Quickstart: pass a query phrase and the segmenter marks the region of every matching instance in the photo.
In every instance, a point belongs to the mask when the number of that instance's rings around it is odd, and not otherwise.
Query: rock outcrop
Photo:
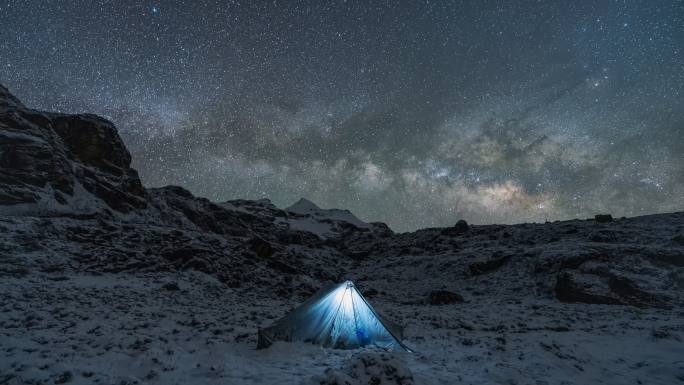
[[[452,227],[445,228],[442,232],[443,235],[459,235],[467,233],[469,229],[469,225],[466,221],[461,219]]]
[[[605,223],[612,222],[613,220],[612,215],[608,214],[597,214],[594,219],[596,222],[601,223]]]
[[[130,167],[131,157],[112,123],[100,117],[88,114],[72,115],[41,112],[27,108],[0,85],[0,182],[0,213],[21,214],[91,213],[106,210],[113,210],[124,213],[146,207],[145,191],[135,170]]]

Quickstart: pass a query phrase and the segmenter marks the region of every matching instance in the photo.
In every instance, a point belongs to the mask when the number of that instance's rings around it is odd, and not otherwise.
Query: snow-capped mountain
[[[322,209],[307,199],[302,198],[291,206],[281,210],[268,199],[263,199],[254,201],[241,199],[228,201],[220,204],[223,208],[232,211],[253,215],[272,222],[276,226],[284,231],[307,233],[323,240],[335,239],[340,240],[362,232],[386,233],[391,231],[385,223],[367,223],[360,220],[348,210],[338,209]]]
[[[352,214],[349,210],[335,209],[322,209],[312,202],[302,197],[301,199],[284,210],[288,213],[287,222],[292,229],[311,232],[323,238],[327,238],[337,236],[346,231],[369,231],[373,228],[371,225],[362,221]]]
[[[323,209],[304,199],[283,210],[266,200],[233,200],[219,204],[196,196],[181,187],[144,188],[131,164],[130,156],[112,123],[93,115],[67,115],[31,110],[0,85],[0,304],[0,384],[47,383],[182,383],[210,384],[377,383],[428,384],[451,383],[630,383],[673,384],[684,378],[684,212],[618,219],[606,217],[538,224],[468,226],[464,221],[450,227],[395,234],[384,224],[363,222],[347,210]],[[390,319],[405,326],[406,342],[417,354],[325,349],[305,344],[277,344],[265,351],[255,351],[257,329],[280,317],[327,282],[352,279],[373,305]]]

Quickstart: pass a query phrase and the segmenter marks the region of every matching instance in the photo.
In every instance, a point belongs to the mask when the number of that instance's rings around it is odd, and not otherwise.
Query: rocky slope
[[[130,165],[131,157],[112,123],[94,115],[67,115],[31,110],[0,86],[0,289],[5,299],[0,312],[0,383],[291,383],[302,380],[317,383],[498,383],[675,383],[684,381],[684,321],[684,212],[614,220],[608,217],[539,224],[469,226],[465,223],[395,235],[384,223],[364,223],[346,210],[322,209],[306,199],[282,210],[267,200],[211,202],[176,186],[146,189]],[[256,329],[279,317],[326,282],[352,279],[381,311],[406,326],[407,342],[420,353],[396,357],[383,353],[325,350],[301,344],[279,344],[269,351],[254,352]]]

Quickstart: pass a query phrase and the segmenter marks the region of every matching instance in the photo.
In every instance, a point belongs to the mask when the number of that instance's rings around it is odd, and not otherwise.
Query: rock
[[[502,256],[504,257],[495,258],[490,260],[472,263],[468,265],[468,270],[471,275],[480,275],[496,270],[502,266],[511,259],[512,255]]]
[[[465,220],[461,219],[462,220],[458,220],[456,224],[454,225],[454,229],[459,232],[464,233],[468,231],[469,230],[469,226],[467,222]]]
[[[559,272],[555,287],[555,294],[557,299],[562,302],[596,304],[622,304],[622,302],[611,293],[607,280],[605,278],[590,274],[581,274],[577,272],[569,270]]]
[[[310,383],[324,385],[411,385],[415,383],[413,375],[405,363],[401,361],[398,357],[390,353],[384,353],[366,352],[352,356],[343,369],[328,369],[323,376],[314,377]]]
[[[18,108],[25,108],[23,104],[15,97],[11,94],[7,88],[0,84],[0,108],[8,109],[11,108],[15,109]]]
[[[212,249],[187,246],[189,247],[181,246],[176,246],[161,252],[161,257],[179,267],[194,259],[199,259],[206,258],[212,255],[213,253]]]
[[[164,222],[170,223],[178,227],[187,227],[188,222],[192,224],[201,230],[218,234],[234,236],[247,236],[250,232],[250,226],[233,213],[218,205],[211,202],[207,199],[194,197],[190,192],[180,186],[168,186],[164,187],[148,189],[148,203],[158,214]],[[258,223],[254,223],[255,227],[263,227],[269,225],[260,221]],[[258,218],[252,216],[256,222]]]
[[[615,242],[619,240],[619,234],[611,231],[603,230],[599,230],[593,232],[589,234],[589,239],[594,242],[609,243]]]
[[[609,281],[609,286],[612,292],[620,296],[624,303],[635,306],[642,307],[650,307],[669,308],[667,302],[667,298],[663,298],[645,291],[639,287],[636,283],[626,277],[616,276],[612,276]]]
[[[371,222],[370,225],[374,233],[379,236],[390,236],[394,234],[394,233],[388,225],[382,222]]]
[[[453,227],[445,228],[442,232],[443,235],[460,235],[465,233],[469,231],[469,227],[468,223],[464,220],[460,219],[462,220],[457,221],[457,222]]]
[[[348,254],[349,258],[355,260],[363,260],[367,259],[370,255],[370,251],[368,250],[361,250],[357,251],[349,251]]]
[[[684,232],[680,232],[679,234],[675,235],[672,239],[673,242],[680,245],[684,246]]]
[[[450,304],[461,303],[465,300],[461,295],[450,291],[444,290],[434,290],[429,293],[428,298],[428,303],[431,305],[445,305]]]
[[[253,237],[249,242],[249,246],[251,250],[255,252],[260,258],[270,257],[275,251],[269,242],[259,237]]]
[[[595,219],[596,222],[601,223],[607,223],[613,221],[612,215],[608,214],[597,214],[594,219]]]
[[[176,291],[180,290],[179,286],[174,282],[169,282],[163,285],[162,284],[162,289],[169,291]]]
[[[667,298],[658,296],[642,289],[634,282],[628,278],[610,273],[592,274],[581,273],[571,270],[564,270],[559,273],[555,287],[555,295],[561,302],[597,304],[627,305],[641,307],[647,307],[670,308]]]
[[[660,328],[653,329],[651,332],[651,336],[655,338],[656,339],[670,339],[678,341],[681,341],[681,338],[677,335],[672,332],[668,327],[658,327]]]
[[[287,274],[296,274],[300,272],[297,269],[290,265],[282,261],[276,259],[272,259],[267,262],[267,266],[277,271]]]
[[[69,382],[72,378],[73,377],[71,372],[69,371],[65,371],[59,375],[54,381],[55,384],[63,384]]]
[[[74,213],[91,213],[109,208],[125,213],[146,207],[145,191],[135,170],[130,167],[131,157],[113,124],[105,119],[94,115],[86,114],[72,115],[41,112],[26,108],[4,88],[0,86],[0,212],[46,214],[65,212]],[[19,204],[25,204],[18,207],[11,207]]]

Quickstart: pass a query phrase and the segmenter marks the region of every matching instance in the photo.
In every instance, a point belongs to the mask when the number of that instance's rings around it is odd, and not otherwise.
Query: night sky
[[[684,1],[400,1],[268,1],[14,1],[0,0],[0,80],[28,105],[45,110],[98,113],[116,123],[146,186],[179,185],[212,200],[269,198],[282,208],[304,196],[323,207],[349,208],[363,220],[387,222],[395,231],[451,225],[460,217],[474,223],[507,223],[590,217],[597,213],[629,216],[684,209]]]

